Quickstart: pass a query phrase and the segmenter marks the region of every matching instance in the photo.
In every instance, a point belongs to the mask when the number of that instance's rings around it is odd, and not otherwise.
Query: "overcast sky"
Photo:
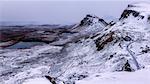
[[[87,14],[93,14],[101,18],[110,19],[119,18],[120,16],[120,15],[127,6],[129,3],[133,3],[141,1],[142,0],[67,0],[53,0],[55,1],[49,0],[0,0],[0,21],[11,22],[36,22],[40,23],[59,24],[66,24],[78,22]],[[148,0],[143,0],[146,1],[150,1]]]

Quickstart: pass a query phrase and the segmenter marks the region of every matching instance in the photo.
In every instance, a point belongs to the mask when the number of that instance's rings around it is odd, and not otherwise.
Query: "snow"
[[[45,78],[33,78],[35,79],[30,79],[26,80],[23,84],[51,84],[50,81]]]
[[[150,8],[149,10],[150,6],[149,4],[150,4],[149,2],[142,2],[140,3],[129,4],[133,7],[128,7],[128,10],[135,10],[139,12],[146,12],[150,14]]]
[[[43,76],[48,75],[52,77],[57,78],[62,81],[73,83],[75,80],[77,84],[101,84],[99,83],[106,84],[148,84],[150,81],[150,68],[148,67],[150,63],[150,52],[145,53],[141,53],[146,47],[146,46],[150,47],[150,38],[149,40],[150,35],[149,30],[150,32],[149,26],[147,26],[147,21],[137,21],[138,19],[130,15],[124,24],[120,21],[113,26],[103,28],[100,23],[97,23],[98,19],[94,20],[94,24],[87,27],[84,26],[86,29],[80,32],[81,34],[85,33],[90,32],[94,33],[100,30],[99,35],[93,39],[89,38],[83,39],[79,37],[80,41],[76,43],[70,43],[62,47],[47,45],[32,47],[31,49],[13,50],[5,49],[7,50],[0,50],[0,70],[0,75],[3,77],[0,77],[0,81],[5,82],[7,82],[3,84],[20,84],[20,82],[26,84],[33,84],[31,83],[37,84],[37,81],[48,81]],[[123,71],[124,64],[129,62],[131,69],[135,69],[135,72],[117,72],[119,71]],[[98,50],[95,42],[98,38],[99,45],[103,43],[104,47],[99,51]],[[107,43],[106,41],[109,37],[112,32],[114,32],[112,36],[113,40]],[[127,36],[132,39],[128,41],[123,39]],[[60,40],[59,43],[68,42],[65,40]],[[84,75],[89,76],[84,79],[80,79]],[[135,68],[139,66],[141,70]],[[71,37],[66,40],[72,39]],[[133,62],[136,60],[138,63]],[[140,4],[135,6],[141,6]],[[83,26],[81,29],[82,30]]]
[[[32,68],[28,70],[24,70],[23,72],[20,72],[8,80],[5,81],[5,84],[18,84],[22,81],[25,81],[29,79],[34,79],[34,78],[43,76],[48,72],[49,68],[48,66],[40,66],[36,68]]]
[[[92,76],[82,80],[76,81],[76,84],[149,84],[150,82],[150,68],[145,68],[147,69],[138,70],[140,71],[130,72],[117,72],[109,73],[111,72],[107,73],[101,73],[92,75]]]
[[[141,26],[145,27],[143,26],[149,26],[148,23],[149,25],[148,20],[149,15],[150,17],[150,3],[148,2],[141,2],[139,3],[129,4],[127,8],[125,10],[126,12],[123,12],[126,14],[127,12],[128,11],[132,13],[128,15],[129,14],[125,15],[126,16],[128,17],[126,18],[125,18],[122,20],[124,24],[125,23],[131,24],[135,26],[137,26],[135,25]],[[130,11],[132,10],[133,12]],[[135,15],[136,13],[136,17]]]
[[[82,21],[83,21],[82,25],[78,25],[77,28],[76,28],[72,31],[79,31],[79,33],[83,35],[84,34],[88,35],[93,34],[96,32],[101,31],[106,25],[107,27],[107,23],[104,21],[99,21],[102,20],[101,18],[97,17],[98,16],[92,14],[88,14]]]
[[[43,76],[48,73],[50,66],[54,61],[55,60],[50,58],[55,58],[55,55],[50,56],[52,55],[50,54],[59,53],[62,48],[62,47],[48,45],[44,45],[42,46],[36,46],[30,49],[6,49],[0,50],[0,68],[1,69],[0,72],[0,83],[5,84],[19,84],[26,79],[33,77],[39,77]],[[12,71],[13,75],[11,75],[11,73]],[[41,59],[36,59],[39,58]],[[6,74],[9,73],[10,73],[10,74]],[[8,80],[5,80],[6,79]]]

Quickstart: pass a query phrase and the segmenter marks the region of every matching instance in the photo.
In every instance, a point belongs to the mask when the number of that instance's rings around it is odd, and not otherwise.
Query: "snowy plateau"
[[[150,84],[150,3],[144,3],[143,2],[139,3],[129,4],[127,8],[125,9],[117,22],[113,21],[109,23],[106,22],[102,19],[94,15],[87,15],[80,23],[73,26],[70,30],[72,32],[77,32],[70,35],[66,35],[65,38],[62,38],[52,43],[33,47],[29,49],[0,49],[0,84]]]

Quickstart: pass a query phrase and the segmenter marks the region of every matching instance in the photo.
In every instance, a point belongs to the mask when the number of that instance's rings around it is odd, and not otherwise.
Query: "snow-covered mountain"
[[[133,7],[129,6],[125,11],[133,11],[140,13],[139,14],[136,18],[132,12],[129,15],[129,17],[123,18],[124,14],[126,15],[123,11],[123,13],[120,20],[110,27],[111,26],[106,27],[101,31],[95,35],[90,38],[86,39],[84,39],[80,42],[75,44],[74,43],[70,44],[68,48],[66,48],[66,52],[68,52],[68,58],[70,57],[70,62],[66,61],[68,60],[67,58],[63,58],[60,62],[60,64],[54,65],[51,72],[52,72],[51,76],[57,77],[56,74],[60,74],[56,71],[58,70],[63,71],[61,72],[65,71],[65,73],[61,74],[62,79],[66,78],[66,80],[80,80],[77,78],[81,75],[85,75],[95,73],[113,71],[133,71],[141,69],[149,65],[150,61],[150,39],[149,41],[150,36],[150,32],[148,18],[150,13],[149,10],[143,10],[142,12],[143,6],[144,4],[144,8],[148,9],[149,6],[145,6],[145,4],[141,3],[141,7],[138,7],[139,3],[137,4],[132,4]],[[58,66],[62,66],[60,67],[53,71],[53,68],[57,67]],[[142,14],[144,18],[139,19]]]
[[[87,14],[86,17],[82,18],[84,19],[82,20],[81,21],[75,28],[75,29],[71,30],[73,31],[80,32],[85,33],[83,32],[88,33],[94,33],[98,31],[100,31],[109,24],[102,19],[94,15]]]
[[[81,22],[81,23],[72,28],[72,32],[78,32],[69,37],[70,41],[66,42],[64,46],[55,46],[49,45],[37,46],[30,49],[23,49],[13,50],[5,49],[0,51],[1,58],[0,59],[0,80],[2,84],[29,84],[30,79],[39,78],[44,78],[41,80],[46,80],[46,77],[53,84],[99,84],[97,82],[105,82],[105,84],[113,84],[111,83],[106,83],[106,81],[116,78],[125,82],[129,79],[124,80],[123,81],[123,77],[127,77],[131,76],[138,79],[135,80],[140,80],[135,74],[125,75],[126,73],[120,71],[126,71],[139,74],[144,78],[145,72],[148,76],[144,84],[149,84],[150,66],[150,3],[134,3],[136,4],[131,4],[125,9],[120,18],[119,21],[112,24],[107,24],[104,20],[97,17],[93,15],[87,15]],[[113,83],[114,84],[122,84],[121,82]],[[61,40],[56,43],[62,42],[66,40]],[[76,39],[76,42],[71,40]],[[137,83],[142,84],[141,81]],[[108,72],[111,75],[107,75]],[[121,72],[119,76],[119,72]],[[89,82],[87,83],[87,79]]]
[[[150,64],[150,49],[149,51],[150,46],[150,42],[149,37],[150,39],[149,19],[149,13],[150,15],[149,9],[149,5],[145,5],[144,3],[138,3],[136,4],[132,4],[127,7],[123,13],[121,16],[121,18],[115,25],[106,27],[101,31],[95,35],[90,38],[86,39],[84,39],[80,42],[75,44],[74,43],[70,44],[70,45],[66,50],[68,53],[69,51],[68,56],[71,57],[70,60],[72,62],[68,62],[66,58],[59,62],[64,62],[54,66],[54,67],[61,66],[63,66],[58,68],[56,69],[62,71],[65,71],[62,76],[62,79],[66,78],[67,81],[69,77],[69,81],[74,80],[79,80],[80,76],[80,75],[86,77],[88,73],[89,74],[94,72],[95,73],[113,71],[133,71],[144,68],[145,67]],[[133,13],[131,12],[128,16],[130,17],[123,18],[123,16],[127,14],[124,13],[125,12],[128,11],[134,11]],[[55,70],[51,70],[52,74],[51,75],[55,77],[58,72]],[[139,13],[139,15],[134,17],[134,13]],[[145,17],[142,20],[141,16]],[[133,6],[131,9],[131,5]]]
[[[102,19],[94,15],[87,14],[80,22],[81,23],[77,24],[71,28],[67,30],[70,32],[64,33],[61,35],[60,36],[58,40],[59,41],[56,41],[50,44],[55,45],[64,45],[70,43],[79,41],[80,39],[87,38],[91,36],[97,32],[102,31],[104,27],[105,27],[109,24]]]

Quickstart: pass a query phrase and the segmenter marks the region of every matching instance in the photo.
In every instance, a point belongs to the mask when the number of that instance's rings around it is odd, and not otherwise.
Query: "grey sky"
[[[48,23],[51,24],[65,24],[78,22],[87,14],[94,14],[100,17],[105,18],[114,17],[111,19],[115,18],[118,18],[122,12],[127,6],[129,3],[133,3],[142,0],[101,0],[97,1],[93,0],[70,0],[66,1],[54,0],[56,1],[48,0],[0,0],[0,21],[19,22],[19,21],[28,22]],[[148,0],[143,0],[146,1],[150,1]]]

